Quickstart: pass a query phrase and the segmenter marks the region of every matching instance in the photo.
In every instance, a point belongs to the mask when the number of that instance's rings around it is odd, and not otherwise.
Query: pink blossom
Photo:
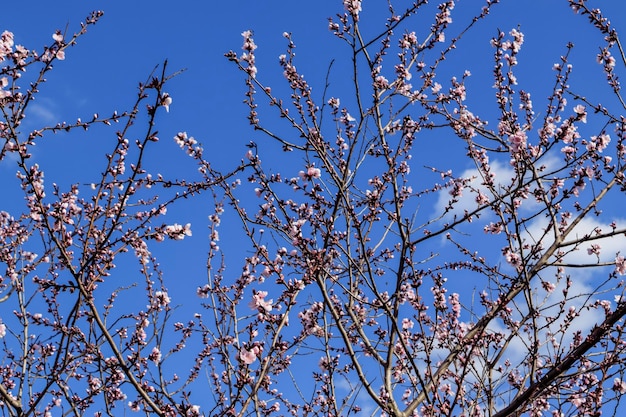
[[[517,131],[517,132],[509,136],[509,141],[511,149],[511,152],[516,153],[526,148],[527,138],[527,134],[523,131]]]
[[[475,201],[480,205],[484,205],[489,203],[490,200],[489,199],[486,195],[479,191],[477,196],[475,197]]]
[[[4,90],[2,89],[8,86],[8,78],[6,77],[0,77],[0,99],[6,98],[11,96],[11,92],[9,91]],[[12,142],[7,142],[7,145],[11,143]],[[7,146],[4,147],[7,148]]]
[[[555,284],[551,282],[546,281],[542,281],[542,286],[544,290],[545,290],[549,293],[553,292],[556,288]]]
[[[161,98],[161,105],[165,108],[168,113],[169,111],[169,106],[170,106],[172,102],[172,98],[171,97],[168,93],[164,93]]]
[[[257,49],[257,45],[255,44],[253,39],[252,36],[252,32],[251,30],[247,30],[243,32],[242,31],[241,35],[244,39],[244,43],[242,47],[243,51],[251,52]]]
[[[171,301],[169,296],[167,292],[163,291],[156,291],[154,295],[154,300],[153,298],[152,303],[153,307],[163,307],[167,306],[170,302]]]
[[[524,41],[524,34],[516,29],[512,29],[510,33],[510,34],[514,39],[512,43],[512,51],[515,53],[519,52]]]
[[[0,41],[3,45],[4,47],[8,48],[12,48],[14,44],[14,35],[13,33],[6,30],[0,35]]]
[[[0,62],[4,60],[7,55],[11,54],[14,43],[14,37],[13,33],[8,31],[4,31],[0,36]]]
[[[352,15],[355,20],[358,20],[358,16],[360,11],[362,11],[361,2],[361,0],[343,0],[344,7],[346,11],[347,11]]]
[[[618,255],[615,260],[616,272],[620,275],[626,275],[626,261],[624,257],[619,255]]]
[[[570,402],[576,407],[579,408],[584,402],[584,398],[579,394],[575,394],[570,398]]]
[[[380,75],[375,78],[374,85],[375,88],[383,90],[389,87],[389,82],[387,78],[381,75]]]
[[[321,172],[319,168],[311,167],[309,167],[307,171],[307,175],[312,178],[320,178],[321,174]]]
[[[198,287],[196,292],[199,297],[202,298],[208,298],[208,295],[211,289],[211,287],[207,284],[202,287]]]
[[[599,303],[600,306],[604,309],[607,314],[609,314],[611,310],[611,302],[608,300],[600,300]]]
[[[574,147],[570,146],[566,146],[561,149],[561,152],[565,154],[567,159],[571,158],[575,154],[577,149]]]
[[[586,107],[580,104],[576,106],[575,106],[573,110],[577,115],[579,120],[580,120],[584,123],[586,123],[586,119],[587,113],[585,108]]]
[[[189,222],[184,226],[176,223],[165,228],[165,233],[171,238],[177,240],[183,240],[185,236],[192,236],[191,226]]]
[[[601,247],[599,244],[592,244],[587,250],[588,255],[593,255],[591,254],[600,255],[600,251]]]
[[[300,171],[299,174],[300,178],[304,180],[309,180],[315,178],[320,178],[321,176],[321,170],[313,165],[308,167],[306,172],[304,171]]]
[[[413,328],[414,326],[414,322],[411,320],[407,318],[404,318],[402,321],[402,328],[403,330],[407,330]]]
[[[450,304],[456,318],[459,318],[461,314],[461,306],[458,293],[454,293],[449,296],[449,298]]]
[[[580,138],[580,134],[577,131],[576,125],[570,123],[568,119],[557,129],[556,133],[562,136],[563,143],[570,144],[576,139]]]
[[[611,52],[607,49],[609,48],[603,48],[601,54],[600,52],[597,56],[597,61],[599,64],[603,64],[610,69],[614,67],[615,65],[615,59],[611,54]]]
[[[597,150],[595,151],[602,152],[607,147],[611,140],[609,135],[605,134],[598,136],[591,136],[591,141],[587,145],[587,150],[592,151]]]
[[[505,258],[508,263],[512,266],[519,270],[521,268],[522,264],[520,255],[516,253],[511,251],[507,249],[507,250],[505,254]]]
[[[241,349],[239,355],[239,359],[244,363],[247,365],[250,365],[256,361],[257,357],[260,352],[260,348],[259,347],[255,345],[250,349],[249,350],[244,348]]]
[[[613,382],[613,388],[611,388],[615,391],[619,391],[621,395],[622,394],[626,394],[626,382],[619,378],[615,378]]]
[[[252,37],[252,33],[249,29],[241,33],[244,39],[244,42],[242,48],[245,52],[241,55],[240,59],[248,65],[245,70],[251,78],[255,78],[257,73],[256,62],[254,52],[257,48]]]
[[[498,234],[502,232],[503,231],[503,227],[501,223],[500,222],[496,223],[491,222],[483,228],[485,233]]]
[[[333,97],[328,100],[328,104],[334,109],[338,109],[340,105],[340,99],[338,98]]]
[[[259,310],[260,308],[263,312],[268,313],[272,310],[273,306],[273,299],[265,300],[268,294],[267,291],[257,291],[253,296],[252,300],[249,304],[250,308],[254,310]]]
[[[0,323],[0,338],[3,338],[6,334],[6,325],[4,323]]]
[[[192,405],[186,412],[186,416],[189,417],[196,417],[200,415],[200,406],[198,405]]]
[[[403,35],[399,42],[400,47],[406,49],[410,48],[418,43],[417,37],[414,31],[412,32],[403,34]]]
[[[322,356],[318,362],[318,366],[321,370],[326,371],[330,370],[329,369],[329,361],[327,357],[326,356]]]
[[[402,396],[402,400],[404,401],[408,400],[412,393],[412,390],[407,388],[404,392]]]
[[[152,351],[148,357],[148,359],[157,364],[161,361],[162,357],[162,355],[160,350],[158,347],[154,347],[152,350]]]
[[[270,412],[278,412],[280,409],[280,404],[277,402],[275,402],[269,409]]]

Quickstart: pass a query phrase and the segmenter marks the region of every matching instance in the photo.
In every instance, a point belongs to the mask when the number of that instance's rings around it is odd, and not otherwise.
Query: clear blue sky
[[[229,50],[241,52],[241,31],[253,29],[257,46],[258,78],[266,85],[277,86],[284,82],[277,57],[285,51],[283,32],[292,32],[297,48],[297,66],[307,78],[319,98],[329,62],[349,50],[327,30],[327,18],[343,11],[341,1],[246,0],[214,1],[58,1],[52,2],[13,1],[3,5],[0,17],[0,29],[15,32],[15,43],[38,49],[52,43],[51,35],[57,29],[75,32],[81,20],[93,9],[104,9],[104,17],[66,53],[66,61],[56,63],[37,101],[36,111],[25,126],[86,119],[95,112],[105,114],[126,109],[134,102],[137,83],[144,80],[154,67],[167,59],[170,70],[187,69],[172,81],[167,89],[173,99],[169,114],[160,116],[159,128],[162,143],[150,156],[158,172],[193,172],[182,167],[185,159],[171,139],[178,131],[185,131],[200,141],[217,166],[227,168],[236,164],[246,152],[245,144],[254,139],[263,153],[265,138],[252,131],[246,119],[247,109],[242,102],[245,89],[242,75],[222,55]],[[577,16],[569,9],[565,0],[502,0],[502,4],[461,42],[442,75],[445,80],[468,69],[473,74],[468,84],[468,103],[485,118],[495,115],[491,73],[492,66],[490,40],[500,29],[507,33],[519,25],[526,36],[517,73],[520,85],[532,93],[536,111],[542,112],[554,78],[552,66],[565,51],[567,41],[575,42],[573,61],[576,65],[571,84],[597,102],[607,97],[600,66],[594,62],[601,36],[581,16]],[[113,136],[104,130],[93,130],[84,135],[46,137],[33,156],[46,172],[46,181],[65,185],[78,181],[86,183],[96,180]],[[193,295],[202,278],[207,244],[205,226],[207,213],[202,207],[183,205],[181,209],[172,211],[172,221],[197,225],[189,245],[167,246],[176,256],[166,256],[161,262],[165,271],[178,277],[171,281],[174,305]],[[15,167],[5,160],[0,166],[0,174],[6,181],[0,184],[0,210],[17,210],[22,201],[17,183],[10,180]],[[611,19],[618,32],[626,33],[626,2],[597,2]],[[386,4],[384,0],[365,0],[361,19],[366,31],[382,28],[384,17],[372,11],[370,4]],[[331,78],[331,95],[342,96],[342,86],[350,77],[339,60]],[[482,0],[459,1],[454,19],[466,21],[471,12],[482,6]],[[462,171],[468,168],[467,161],[432,152],[441,167]],[[280,164],[284,154],[265,153],[264,165]],[[237,241],[223,241],[223,247],[236,247]],[[274,113],[261,112],[271,121]],[[457,33],[459,27],[454,25],[450,33]],[[178,279],[187,285],[175,285]],[[222,240],[228,237],[222,229]]]

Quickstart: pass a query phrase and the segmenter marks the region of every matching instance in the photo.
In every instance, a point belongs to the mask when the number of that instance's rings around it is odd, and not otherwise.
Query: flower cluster
[[[170,303],[171,300],[167,292],[163,291],[157,291],[154,293],[154,297],[152,301],[152,307],[159,308],[163,308],[167,307]]]
[[[273,299],[267,300],[265,299],[268,295],[267,291],[258,291],[253,294],[252,300],[249,304],[250,308],[254,310],[259,310],[262,314],[266,314],[272,311],[273,305]]]
[[[321,170],[313,165],[312,165],[308,167],[306,171],[299,171],[299,177],[303,180],[307,181],[305,180],[317,179],[321,177]]]
[[[0,36],[0,62],[6,60],[9,55],[13,52],[14,40],[14,33],[5,30]]]
[[[620,275],[626,275],[626,261],[624,257],[620,255],[617,255],[615,259],[615,268],[616,272]]]
[[[244,38],[244,42],[242,48],[245,52],[240,56],[240,60],[246,64],[245,70],[251,78],[255,78],[257,73],[256,62],[254,52],[257,48],[257,46],[254,42],[252,35],[252,31],[246,30],[240,35]]]
[[[177,240],[183,240],[187,236],[192,236],[191,226],[190,222],[183,226],[177,223],[166,226],[164,230],[165,233],[169,238]]]
[[[255,345],[248,349],[244,348],[240,349],[239,358],[244,364],[249,365],[253,364],[261,353],[262,351],[261,346]]]
[[[359,17],[359,13],[362,11],[361,0],[343,0],[344,7],[347,12],[353,17],[355,21],[358,21]]]

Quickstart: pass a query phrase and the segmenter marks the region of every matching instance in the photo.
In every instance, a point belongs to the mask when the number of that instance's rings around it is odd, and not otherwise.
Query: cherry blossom
[[[586,120],[587,114],[585,106],[578,104],[580,105],[575,106],[573,110],[577,115],[578,120],[579,120],[584,123],[586,123],[587,119]]]
[[[626,261],[624,257],[620,255],[618,255],[615,259],[615,268],[616,272],[620,275],[626,275]]]
[[[169,107],[172,103],[172,99],[170,95],[168,93],[164,93],[161,98],[161,105],[165,108],[168,113],[169,111]]]
[[[160,307],[164,307],[168,306],[171,300],[170,299],[167,292],[163,291],[156,291],[154,295],[153,304],[155,306]]]
[[[179,224],[175,223],[176,224],[166,226],[164,230],[167,235],[171,238],[177,240],[182,240],[186,236],[192,236],[191,226],[190,222],[183,226]]]
[[[258,356],[260,353],[260,348],[256,345],[249,349],[242,348],[240,351],[239,356],[239,357],[241,361],[247,365],[251,365],[252,364],[256,361]]]
[[[358,20],[359,13],[362,11],[361,2],[361,0],[343,0],[344,7],[346,11],[347,11],[352,15],[355,20]]]
[[[613,382],[613,390],[617,391],[621,394],[626,394],[626,382],[619,378],[615,378]]]
[[[594,254],[596,255],[600,255],[600,251],[601,247],[599,244],[593,244],[588,248],[587,249],[587,254],[590,255]]]
[[[158,364],[161,360],[162,359],[162,355],[160,350],[158,347],[154,347],[148,357],[148,359]]]
[[[200,406],[198,405],[193,405],[187,410],[186,415],[186,416],[191,417],[195,417],[200,416]]]
[[[526,148],[527,141],[527,137],[526,133],[522,131],[519,131],[509,136],[509,141],[511,148],[511,152],[516,153],[521,151]]]
[[[592,56],[575,53],[569,44],[555,58],[548,97],[530,95],[535,80],[517,74],[526,57],[520,53],[526,37],[518,28],[497,31],[491,41],[469,43],[492,54],[492,60],[451,59],[497,3],[489,1],[466,16],[452,0],[428,7],[424,1],[405,7],[391,0],[388,15],[367,16],[360,1],[339,1],[327,27],[346,51],[349,70],[316,72],[296,57],[296,32],[284,31],[276,73],[257,71],[257,46],[251,30],[242,31],[242,49],[225,57],[241,74],[250,138],[239,144],[240,157],[226,162],[184,129],[162,144],[157,133],[171,104],[171,69],[164,63],[139,84],[136,102],[123,111],[100,112],[51,125],[33,119],[31,109],[56,60],[73,61],[69,51],[102,14],[96,11],[74,30],[53,32],[53,44],[33,51],[15,44],[12,32],[0,34],[0,105],[5,113],[0,119],[0,159],[9,166],[22,211],[0,211],[0,300],[6,307],[0,326],[4,357],[0,407],[6,415],[121,414],[130,410],[158,416],[243,415],[349,415],[372,411],[385,416],[494,415],[599,415],[620,402],[625,394],[623,281],[626,261],[620,252],[626,229],[612,208],[623,198],[626,132],[618,73],[626,64],[619,50],[619,36],[607,17],[581,0],[567,1],[601,35]],[[53,162],[32,150],[49,135],[91,134],[97,124],[98,139],[109,142],[96,177],[60,181]],[[580,88],[579,64],[598,60],[609,99],[597,89]],[[152,150],[173,148],[183,160],[159,173]],[[493,95],[469,80],[472,72],[492,76]]]
[[[266,291],[258,291],[253,294],[252,300],[249,304],[250,308],[254,310],[260,309],[265,313],[269,313],[272,309],[273,301],[272,299],[268,300],[265,300],[268,294]]]

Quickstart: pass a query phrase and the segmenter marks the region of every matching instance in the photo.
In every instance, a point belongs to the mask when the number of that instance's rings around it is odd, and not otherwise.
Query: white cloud
[[[613,269],[612,265],[598,268],[588,267],[565,267],[563,276],[557,280],[556,267],[549,267],[541,271],[538,277],[534,278],[531,291],[524,297],[520,296],[510,305],[515,307],[513,318],[518,320],[528,313],[529,308],[527,296],[531,296],[533,308],[540,312],[536,322],[539,329],[538,338],[541,343],[545,343],[539,353],[547,354],[554,349],[549,343],[549,333],[556,335],[562,349],[567,350],[575,332],[580,331],[584,336],[596,325],[602,322],[605,316],[603,308],[582,308],[600,300],[612,301],[615,295],[613,290],[619,282],[604,282]],[[613,261],[617,252],[626,245],[625,237],[621,236],[600,239],[581,245],[579,249],[568,253],[563,259],[562,264],[581,265],[588,265]],[[597,230],[608,232],[613,228],[607,223],[601,222],[594,218],[585,218],[574,229],[566,242],[592,234]],[[511,363],[518,363],[528,352],[527,344],[529,340],[526,335],[522,334],[512,340],[503,359],[511,359]],[[547,220],[542,218],[537,220],[529,227],[525,238],[529,240],[533,237],[542,236],[543,230],[547,225]],[[587,249],[593,242],[602,246],[599,258],[594,254],[588,254]],[[553,243],[553,234],[549,233],[543,237],[542,245],[545,249]],[[492,323],[489,328],[494,331],[510,332],[499,323]],[[565,325],[567,313],[571,308],[577,314],[569,324]],[[550,293],[541,285],[541,279],[556,286]],[[547,321],[550,317],[555,320],[549,325]],[[566,289],[567,296],[563,295]]]
[[[476,200],[479,191],[491,200],[493,199],[492,194],[483,183],[483,180],[479,171],[475,168],[470,168],[465,170],[459,175],[454,176],[462,178],[473,179],[463,191],[462,195],[454,205],[454,208],[446,216],[461,215],[466,211],[470,211],[475,210],[478,206]],[[517,181],[516,174],[508,161],[501,161],[495,160],[489,164],[496,190],[503,194],[511,185]],[[439,194],[434,209],[434,215],[440,215],[448,205],[452,197],[449,192],[452,188],[444,188]],[[546,156],[539,161],[545,172],[554,172],[562,165],[562,161],[558,158]],[[537,209],[539,203],[532,196],[522,202],[521,211],[528,212]],[[486,218],[490,213],[488,210],[481,214],[482,218]]]
[[[448,216],[461,215],[466,211],[470,211],[475,210],[478,206],[476,200],[478,193],[470,190],[472,188],[484,194],[488,197],[492,197],[490,191],[482,184],[483,180],[479,172],[476,168],[464,170],[458,177],[463,178],[472,179],[468,186],[463,189],[461,197],[459,197],[452,210],[447,214]],[[509,166],[497,161],[490,164],[492,172],[495,176],[495,181],[499,186],[510,183],[514,175],[513,169]],[[450,194],[451,188],[444,188],[439,194],[434,209],[436,215],[440,215],[445,210],[452,198]]]
[[[572,245],[562,248],[567,254],[563,259],[563,263],[576,264],[574,265],[588,264],[600,262],[612,262],[615,258],[616,254],[626,246],[626,238],[622,235],[598,239],[580,244],[578,247]],[[565,243],[569,242],[573,242],[586,236],[596,236],[596,232],[607,233],[612,230],[611,222],[602,222],[595,218],[587,216],[581,220],[565,239]],[[528,228],[526,238],[531,241],[537,240],[544,235],[544,231],[548,225],[548,219],[542,218],[532,223]],[[554,233],[550,232],[546,233],[542,240],[543,247],[546,248],[554,242]],[[599,257],[594,254],[588,254],[587,250],[592,244],[596,244],[600,246],[600,255]],[[626,219],[614,219],[616,224],[626,224]]]
[[[361,411],[360,415],[367,416],[373,416],[378,408],[378,406],[370,396],[368,395],[366,390],[357,383],[352,383],[344,379],[337,378],[335,384],[336,391],[343,391],[345,395],[353,395],[356,393],[356,397],[354,401],[354,404],[360,407]],[[355,390],[359,390],[357,393]]]
[[[33,102],[29,104],[26,112],[27,118],[25,119],[32,123],[44,125],[58,122],[58,117],[55,112],[56,106],[51,100],[41,99],[37,102]]]

